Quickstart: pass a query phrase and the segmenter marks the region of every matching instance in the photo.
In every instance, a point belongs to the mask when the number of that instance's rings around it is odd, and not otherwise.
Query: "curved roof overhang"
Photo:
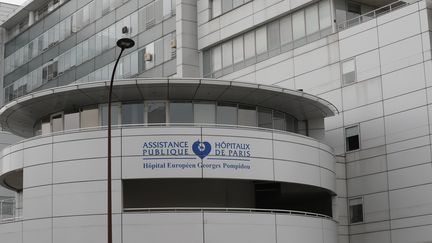
[[[202,79],[175,79],[165,78],[153,79],[135,79],[115,80],[113,88],[113,102],[140,100],[200,100],[233,102],[266,107],[288,113],[300,120],[329,117],[338,113],[336,107],[324,99],[299,91],[273,86],[233,81]],[[45,116],[61,111],[88,105],[108,103],[109,81],[96,81],[98,82],[82,83],[57,87],[34,92],[10,102],[0,109],[0,121],[3,128],[23,137],[29,137],[33,135],[33,127],[36,121]]]

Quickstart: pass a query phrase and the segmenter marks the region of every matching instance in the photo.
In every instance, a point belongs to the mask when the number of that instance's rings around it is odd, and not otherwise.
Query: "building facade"
[[[113,110],[113,193],[115,242],[135,242],[139,240],[161,242],[432,242],[432,173],[430,88],[432,84],[431,37],[431,1],[425,0],[412,2],[324,0],[155,0],[34,0],[17,10],[1,25],[5,29],[3,90],[5,104],[0,110],[0,122],[5,129],[27,139],[3,150],[0,166],[0,184],[17,192],[15,203],[7,205],[0,227],[0,240],[6,242],[106,242],[106,161],[107,83],[120,50],[114,46],[117,39],[128,36],[136,41],[135,47],[126,51],[120,61],[116,75]]]

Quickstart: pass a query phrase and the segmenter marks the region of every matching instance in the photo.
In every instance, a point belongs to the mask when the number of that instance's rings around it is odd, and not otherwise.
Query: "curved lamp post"
[[[108,228],[108,243],[112,243],[112,201],[111,168],[111,114],[112,92],[113,83],[117,65],[119,61],[124,50],[133,47],[135,43],[132,39],[126,38],[122,38],[117,41],[117,46],[121,48],[120,53],[115,63],[112,74],[109,88],[108,105],[108,163],[107,168],[108,166],[107,185],[107,199],[108,203],[107,207],[108,213],[107,211],[108,220],[107,224]]]

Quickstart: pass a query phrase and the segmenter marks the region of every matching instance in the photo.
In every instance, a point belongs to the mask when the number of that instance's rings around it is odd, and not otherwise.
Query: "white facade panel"
[[[432,210],[432,195],[430,192],[432,189],[432,184],[425,185],[421,185],[414,187],[410,187],[389,192],[390,204],[390,210],[391,218],[394,219],[424,215],[431,214]]]
[[[52,241],[52,236],[53,232],[52,227],[52,221],[51,217],[46,219],[40,219],[25,221],[23,222],[22,231],[22,242],[25,243],[51,243]]]
[[[423,136],[429,133],[428,119],[426,107],[421,107],[415,109],[395,114],[390,116],[386,116],[385,119],[386,138],[387,143],[391,143]]]
[[[32,219],[41,218],[52,217],[52,187],[51,185],[45,186],[23,189],[23,219]]]
[[[386,46],[381,48],[380,49],[381,70],[382,74],[384,74],[416,64],[417,64],[423,61],[422,49],[421,36],[417,35]]]
[[[420,33],[420,20],[419,16],[417,12],[402,17],[386,23],[378,27],[379,38],[379,42],[380,46],[384,46],[389,44],[412,36]],[[398,32],[393,30],[398,29]]]
[[[400,70],[382,76],[383,95],[385,99],[393,97],[424,88],[425,88],[424,75],[424,70],[422,64],[417,64],[419,65],[410,66]]]
[[[347,59],[366,52],[373,50],[378,48],[378,36],[376,28],[368,30],[340,40],[340,59],[343,60]]]

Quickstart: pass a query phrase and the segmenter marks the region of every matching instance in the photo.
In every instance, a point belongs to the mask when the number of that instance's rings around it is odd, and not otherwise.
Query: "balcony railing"
[[[21,218],[21,210],[16,207],[16,200],[13,198],[9,199],[0,200],[0,223],[14,221]]]
[[[205,212],[234,213],[265,213],[280,214],[284,214],[302,216],[324,218],[329,219],[334,221],[334,219],[327,215],[316,213],[308,212],[293,210],[269,209],[247,208],[208,208],[186,207],[178,207],[174,208],[125,208],[122,210],[126,213],[159,213],[163,212],[167,213],[186,212]]]
[[[374,10],[345,21],[337,25],[337,30],[340,31],[349,28],[367,21],[376,18],[381,15],[388,13],[405,6],[412,4],[407,2],[401,1],[398,1],[391,3],[382,7],[378,8]]]

